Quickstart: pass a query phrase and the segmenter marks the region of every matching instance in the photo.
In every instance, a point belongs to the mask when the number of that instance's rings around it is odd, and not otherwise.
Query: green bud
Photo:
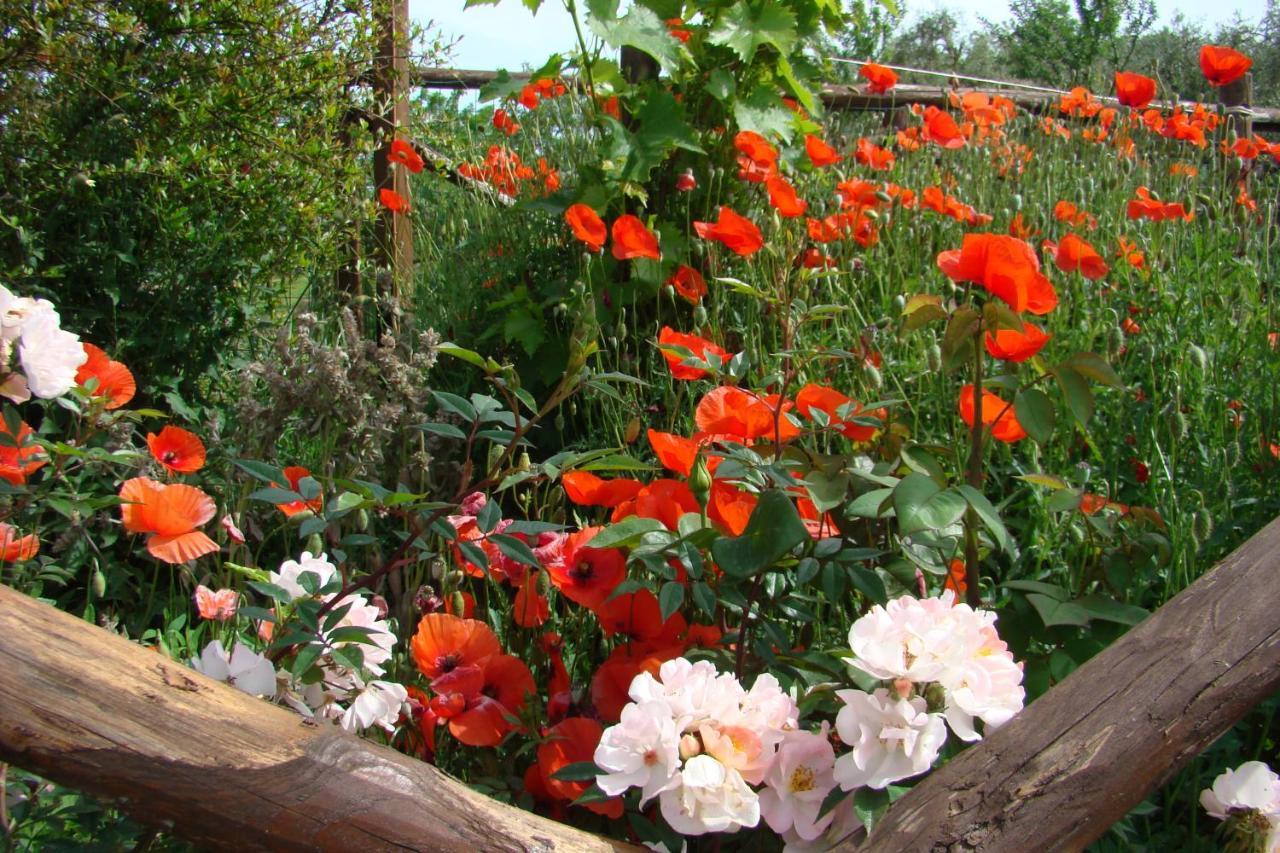
[[[899,294],[894,297],[892,305],[894,314],[900,314],[905,310],[906,298],[903,294]]]
[[[461,591],[455,590],[451,596],[451,608],[454,615],[461,617],[465,612],[466,601]]]
[[[359,532],[368,532],[370,518],[367,509],[362,507],[356,511],[356,527]]]
[[[319,533],[313,533],[306,540],[305,550],[314,555],[320,555],[324,550],[324,543]]]
[[[1189,424],[1185,415],[1178,409],[1171,411],[1168,417],[1168,424],[1169,430],[1172,436],[1178,439],[1185,439],[1189,434]]]
[[[531,461],[527,451],[522,451],[519,456],[517,462],[517,469],[522,472],[529,471],[531,467]]]
[[[537,591],[544,599],[549,593],[551,588],[551,584],[548,572],[544,571],[539,571],[536,577]]]
[[[927,707],[930,712],[939,713],[945,709],[946,705],[946,698],[945,691],[941,684],[932,681],[926,688],[924,692],[924,697],[927,703]]]
[[[694,309],[693,315],[693,319],[695,326],[700,327],[705,326],[708,321],[708,315],[704,306],[700,304]]]
[[[105,596],[106,588],[106,578],[104,573],[99,569],[95,569],[92,578],[92,589],[93,597],[100,599]]]
[[[704,456],[699,453],[689,477],[688,483],[690,490],[701,507],[706,507],[712,483],[712,479]]]
[[[929,370],[935,372],[941,369],[942,363],[942,355],[940,347],[937,343],[932,343],[926,349],[926,362]]]
[[[1193,534],[1197,542],[1202,543],[1208,539],[1212,534],[1214,526],[1211,513],[1206,508],[1202,507],[1194,513],[1192,521],[1192,528]]]
[[[863,369],[864,379],[870,387],[876,390],[882,389],[883,381],[881,373],[874,365],[866,364]]]
[[[1191,344],[1188,349],[1188,353],[1193,363],[1198,368],[1202,371],[1206,371],[1208,364],[1208,356],[1204,349],[1195,344]]]

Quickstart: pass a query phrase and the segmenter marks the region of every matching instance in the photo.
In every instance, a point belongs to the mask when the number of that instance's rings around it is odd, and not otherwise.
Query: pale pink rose
[[[792,829],[802,841],[812,841],[822,836],[835,818],[833,811],[819,819],[818,814],[826,797],[836,784],[833,775],[835,760],[834,750],[830,742],[828,724],[824,722],[819,733],[797,730],[785,733],[773,762],[764,778],[764,788],[759,794],[761,814],[772,829],[781,835]]]
[[[906,679],[916,684],[936,680],[941,676],[945,665],[938,655],[938,651],[947,645],[946,629],[921,601],[911,596],[903,596],[884,606],[877,605],[853,623],[850,629],[849,640],[854,657],[850,663],[875,678],[882,680]]]
[[[371,603],[362,595],[349,595],[340,603],[339,607],[351,606],[346,614],[330,631],[334,631],[348,627],[362,627],[371,629],[366,639],[359,641],[352,640],[335,643],[336,648],[357,644],[362,651],[364,668],[376,675],[382,675],[384,671],[383,664],[391,657],[396,638],[387,621],[382,618],[383,614],[376,605]]]
[[[758,797],[735,770],[727,768],[714,758],[704,754],[695,756],[686,761],[680,774],[680,784],[663,792],[659,798],[661,813],[673,830],[683,835],[699,835],[711,832],[735,831],[739,828],[757,826],[760,816]]]
[[[929,714],[924,698],[900,699],[883,688],[878,688],[873,695],[857,690],[838,691],[837,695],[845,704],[837,714],[836,728],[841,740],[854,749],[836,760],[834,777],[844,791],[864,786],[882,789],[893,782],[921,774],[929,770],[946,738],[946,728],[941,714]]]
[[[352,732],[358,732],[377,724],[389,733],[393,732],[396,723],[407,700],[407,690],[403,685],[384,681],[372,681],[355,697],[342,715],[340,723],[343,729]]]
[[[290,594],[290,601],[311,595],[299,584],[300,575],[309,572],[316,576],[316,588],[321,589],[337,576],[337,569],[324,553],[313,556],[310,552],[304,551],[298,561],[287,560],[281,564],[279,571],[270,573],[270,581]]]
[[[199,658],[190,661],[190,665],[198,671],[215,680],[227,682],[244,692],[254,695],[273,697],[276,691],[276,672],[271,662],[242,643],[237,642],[229,655],[219,640],[214,640],[207,645]]]
[[[620,795],[631,787],[642,788],[641,807],[663,791],[679,783],[677,776],[681,761],[679,751],[680,737],[675,728],[670,708],[665,702],[658,700],[638,704],[630,703],[623,708],[619,723],[605,730],[593,756],[596,765],[607,772],[595,778],[599,787],[610,796]]]
[[[58,314],[50,308],[33,313],[23,324],[18,352],[29,391],[36,397],[50,399],[63,395],[74,386],[77,369],[87,360],[87,355],[77,336],[60,328]]]
[[[1211,788],[1203,790],[1200,796],[1200,803],[1211,816],[1220,819],[1227,819],[1232,809],[1255,809],[1271,817],[1273,823],[1280,819],[1280,777],[1265,763],[1257,761],[1248,761],[1233,770],[1229,768],[1215,779]]]

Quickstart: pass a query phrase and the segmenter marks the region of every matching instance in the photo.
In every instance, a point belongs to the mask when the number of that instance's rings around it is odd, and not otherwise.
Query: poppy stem
[[[983,407],[983,334],[982,321],[980,318],[974,336],[974,365],[973,388],[974,413],[970,433],[970,444],[967,468],[967,484],[976,490],[981,491],[983,482],[983,432],[984,428]],[[974,608],[981,605],[979,551],[977,534],[979,521],[976,511],[971,506],[965,513],[965,574],[966,602]]]

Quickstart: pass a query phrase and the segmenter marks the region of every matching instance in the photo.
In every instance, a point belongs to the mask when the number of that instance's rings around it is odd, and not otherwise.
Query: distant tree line
[[[837,49],[850,58],[870,58],[893,64],[1061,87],[1084,85],[1099,94],[1110,94],[1115,70],[1134,70],[1158,78],[1162,93],[1189,99],[1214,99],[1198,67],[1200,45],[1210,43],[1230,46],[1253,58],[1254,102],[1260,105],[1280,105],[1280,0],[1268,0],[1264,14],[1254,22],[1240,16],[1211,28],[1177,14],[1168,25],[1157,26],[1158,10],[1155,0],[1010,0],[1010,20],[999,24],[980,19],[978,27],[966,29],[954,13],[941,8],[907,20],[905,5],[892,10],[872,0],[855,0],[853,9],[861,24],[842,39]],[[845,68],[844,76],[855,74],[857,69]]]

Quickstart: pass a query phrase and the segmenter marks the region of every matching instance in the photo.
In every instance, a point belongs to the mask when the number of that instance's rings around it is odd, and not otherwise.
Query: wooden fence
[[[588,834],[484,797],[429,765],[329,726],[308,726],[295,714],[215,682],[155,652],[0,585],[0,759],[114,802],[136,818],[215,850],[631,851],[639,848]],[[1280,571],[1280,518],[998,730],[919,783],[893,807],[868,838],[853,838],[837,849],[853,851],[1075,851],[1094,839],[1280,686],[1280,609],[1274,606],[1275,577]]]

